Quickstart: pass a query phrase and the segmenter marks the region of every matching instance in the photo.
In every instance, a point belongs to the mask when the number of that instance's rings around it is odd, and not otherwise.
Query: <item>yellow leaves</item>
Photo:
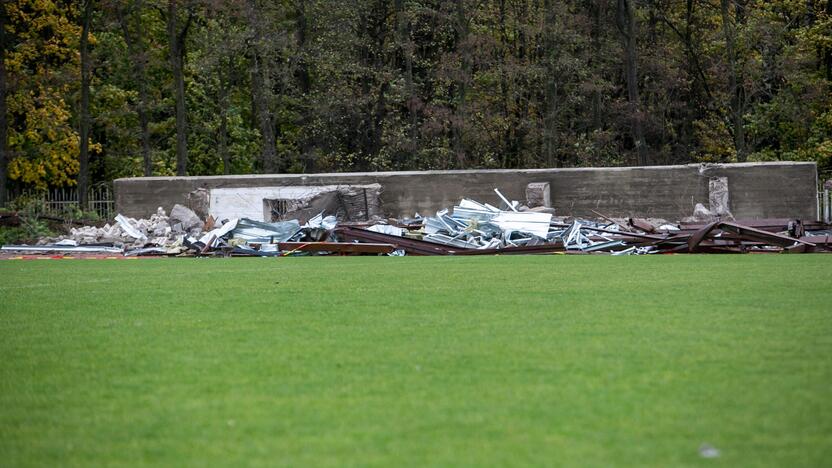
[[[38,189],[45,189],[49,186],[45,183],[46,169],[42,163],[30,161],[22,158],[16,158],[10,161],[8,168],[9,176],[12,180],[18,180],[27,184],[33,185]]]
[[[71,115],[69,107],[57,90],[39,85],[33,89],[17,93],[10,99],[9,112],[17,117],[15,121],[22,122],[22,126],[12,126],[9,130],[9,146],[16,157],[9,163],[9,178],[42,188],[50,186],[65,186],[74,184],[74,178],[78,172],[79,137],[71,125]]]
[[[9,178],[38,187],[75,185],[74,179],[78,172],[79,137],[72,124],[72,111],[65,98],[77,90],[80,65],[78,48],[81,28],[76,19],[78,15],[78,2],[63,0],[21,0],[14,2],[6,2],[7,26],[15,38],[15,46],[7,50],[6,61],[7,71],[16,84],[6,100],[10,124],[8,131],[9,145],[13,158],[9,163]],[[97,152],[101,151],[101,145],[93,145]]]
[[[75,2],[57,2],[53,0],[23,0],[15,2],[6,2],[7,28],[17,39],[18,44],[7,52],[6,63],[8,71],[17,72],[42,67],[46,62],[52,66],[62,63],[78,61],[77,45],[80,35],[81,27],[70,19],[77,15],[78,8]]]
[[[75,185],[75,177],[79,171],[79,164],[76,158],[77,152],[71,153],[66,152],[67,147],[59,147],[49,152],[44,159],[31,159],[23,157],[16,157],[9,162],[8,171],[9,179],[21,181],[26,184],[33,185],[37,188],[46,188],[50,186],[70,186]]]
[[[832,139],[826,139],[819,144],[815,149],[816,154],[821,158],[828,160],[832,160]]]

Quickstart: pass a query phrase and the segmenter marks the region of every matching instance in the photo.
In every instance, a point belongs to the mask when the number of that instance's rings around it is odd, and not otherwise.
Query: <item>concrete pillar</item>
[[[711,177],[709,180],[709,209],[713,214],[722,218],[733,218],[730,211],[730,204],[728,182],[728,177]]]

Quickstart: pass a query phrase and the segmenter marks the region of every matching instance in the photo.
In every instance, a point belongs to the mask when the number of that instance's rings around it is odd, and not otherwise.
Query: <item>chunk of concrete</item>
[[[188,194],[188,205],[196,214],[201,219],[206,219],[209,213],[210,203],[210,192],[204,188],[200,188],[193,191]]]
[[[534,183],[529,183],[526,188],[526,204],[529,208],[542,207],[551,207],[550,183],[546,182],[536,182]]]
[[[714,213],[712,212],[701,203],[697,203],[695,206],[694,211],[692,216],[683,219],[683,222],[690,223],[705,222],[709,222],[713,221],[716,217]]]
[[[183,229],[187,231],[196,228],[202,229],[204,224],[197,214],[192,210],[180,204],[176,204],[171,211],[169,218],[170,218],[170,223],[175,224],[180,223]]]

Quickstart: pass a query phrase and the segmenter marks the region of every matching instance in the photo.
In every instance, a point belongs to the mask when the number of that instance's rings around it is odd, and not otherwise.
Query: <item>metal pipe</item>
[[[496,187],[494,190],[495,192],[500,198],[503,202],[507,204],[510,209],[515,212],[518,212],[518,210],[514,208],[513,204],[508,201],[501,193]]]

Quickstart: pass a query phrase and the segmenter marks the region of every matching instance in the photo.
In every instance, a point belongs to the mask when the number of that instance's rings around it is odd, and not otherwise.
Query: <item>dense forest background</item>
[[[45,188],[88,184],[124,176],[431,169],[603,166],[775,160],[815,160],[824,172],[832,168],[832,0],[328,0],[5,0],[1,17],[0,99],[0,198],[8,186]]]

